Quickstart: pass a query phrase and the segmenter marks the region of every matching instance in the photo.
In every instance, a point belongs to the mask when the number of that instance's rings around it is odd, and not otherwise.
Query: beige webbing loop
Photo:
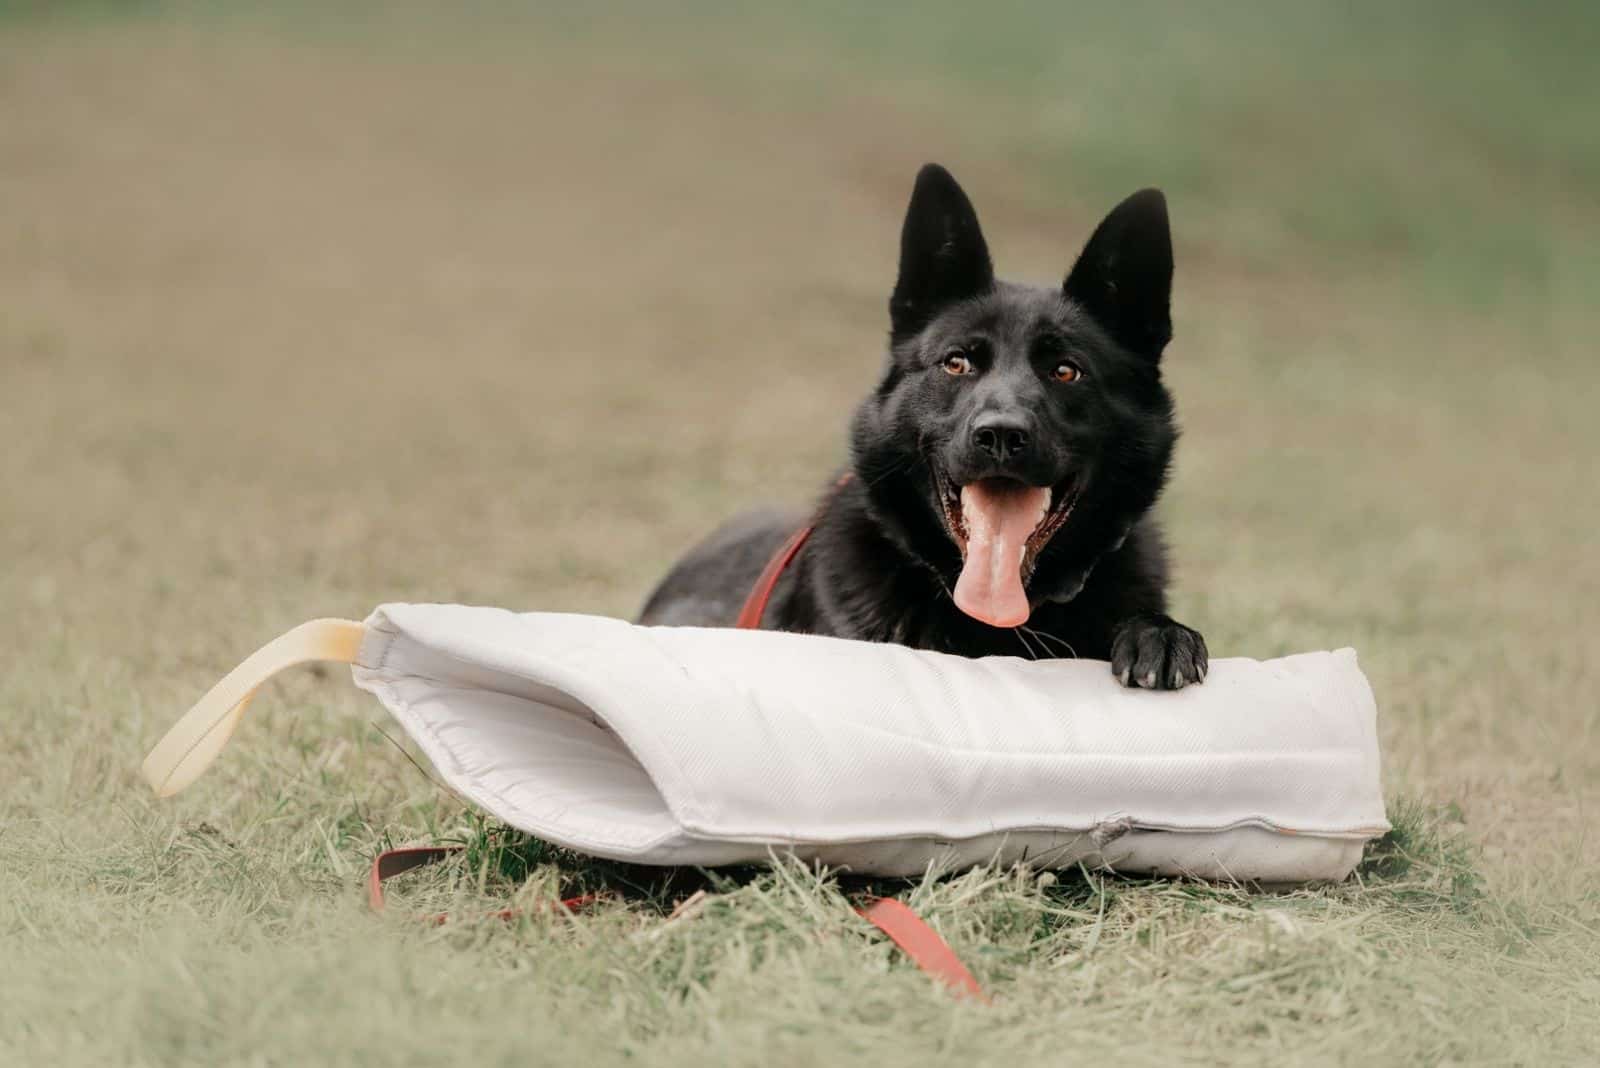
[[[141,768],[143,776],[158,796],[171,796],[189,785],[216,759],[240,721],[256,690],[273,676],[289,667],[312,661],[354,662],[366,630],[362,623],[339,619],[318,619],[300,625],[263,646],[224,677],[184,715],[149,753]]]

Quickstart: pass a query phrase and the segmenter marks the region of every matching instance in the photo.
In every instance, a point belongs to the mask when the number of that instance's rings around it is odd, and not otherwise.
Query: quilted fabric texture
[[[773,632],[637,626],[609,618],[446,605],[392,604],[373,612],[353,669],[355,682],[384,702],[453,789],[511,826],[587,853],[644,863],[709,865],[764,860],[777,850],[871,874],[913,874],[932,863],[956,865],[1025,858],[1042,867],[1104,864],[1120,870],[1272,882],[1341,879],[1357,864],[1365,841],[1388,830],[1380,786],[1374,697],[1351,649],[1266,660],[1214,659],[1206,683],[1169,694],[1123,689],[1102,661],[971,660],[899,647]]]

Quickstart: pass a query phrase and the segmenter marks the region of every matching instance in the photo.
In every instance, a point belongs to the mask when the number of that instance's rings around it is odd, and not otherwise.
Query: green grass
[[[1600,559],[1594,552],[1600,207],[1593,8],[1475,9],[1439,4],[1045,6],[610,7],[587,18],[480,2],[448,19],[395,5],[150,5],[8,5],[0,30],[0,768],[0,1063],[178,1064],[432,1061],[717,1064],[978,1062],[1572,1064],[1589,1062],[1600,1025],[1600,908],[1593,815],[1600,775]],[[899,214],[918,163],[948,163],[972,192],[1003,274],[1055,278],[1109,204],[1147,182],[1168,189],[1179,246],[1177,336],[1166,364],[1186,430],[1165,511],[1178,565],[1176,608],[1224,656],[1355,645],[1376,690],[1393,830],[1343,885],[1268,889],[992,868],[878,883],[804,868],[655,872],[583,859],[485,823],[385,739],[400,736],[337,670],[292,672],[269,685],[223,759],[182,797],[157,802],[136,778],[140,757],[191,701],[253,647],[301,620],[424,598],[629,615],[674,554],[735,507],[812,495],[841,455],[845,412],[877,371]],[[988,1006],[952,1002],[852,911],[863,894],[897,893],[943,932],[994,998]],[[364,871],[378,850],[411,841],[465,844],[458,857],[394,880],[383,917],[365,911]],[[594,890],[606,900],[577,917],[540,904]]]

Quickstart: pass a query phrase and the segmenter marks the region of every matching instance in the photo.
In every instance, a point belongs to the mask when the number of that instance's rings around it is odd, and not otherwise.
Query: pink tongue
[[[967,533],[966,559],[954,591],[955,604],[966,614],[994,627],[1014,627],[1027,621],[1031,610],[1022,584],[1021,569],[1026,542],[1043,519],[1049,507],[1050,489],[1001,480],[983,480],[961,488],[961,507]]]

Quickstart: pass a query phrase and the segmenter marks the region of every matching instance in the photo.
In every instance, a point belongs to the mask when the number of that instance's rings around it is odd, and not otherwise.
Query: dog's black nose
[[[980,417],[973,425],[972,442],[975,447],[999,462],[1015,461],[1026,454],[1030,445],[1030,434],[1027,425],[1019,417],[1001,414],[991,414]]]

